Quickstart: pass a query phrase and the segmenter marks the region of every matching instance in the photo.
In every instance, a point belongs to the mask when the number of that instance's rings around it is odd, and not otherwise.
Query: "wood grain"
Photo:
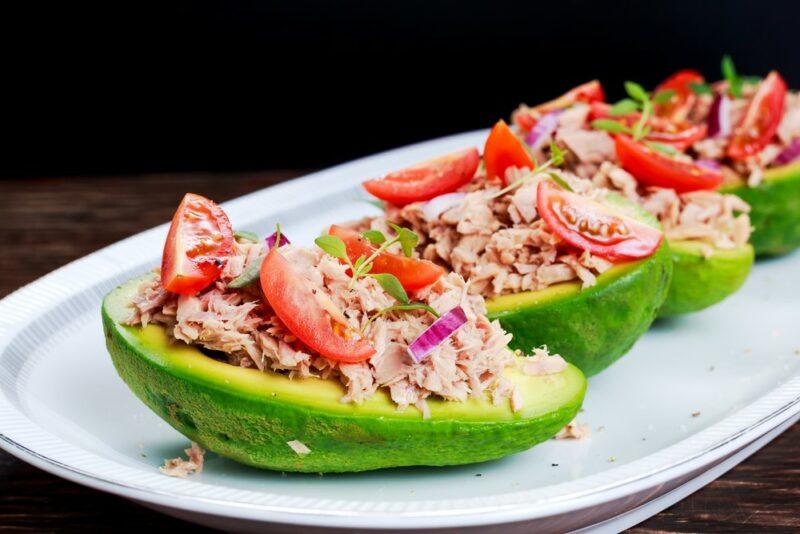
[[[4,250],[0,257],[0,297],[66,263],[118,240],[168,220],[183,193],[189,190],[223,201],[299,175],[303,171],[289,170],[260,173],[139,175],[85,178],[81,177],[0,181],[0,212],[3,216],[0,237]],[[745,462],[705,488],[633,529],[637,533],[672,532],[800,532],[800,425],[796,425]],[[175,532],[198,528],[154,512],[126,500],[105,494],[59,479],[0,452],[0,529],[37,532],[131,530],[145,528],[168,529]]]

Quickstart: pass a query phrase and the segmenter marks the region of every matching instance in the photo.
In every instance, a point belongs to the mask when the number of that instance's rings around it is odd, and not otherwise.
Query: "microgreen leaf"
[[[337,236],[329,235],[323,235],[315,238],[315,244],[328,254],[339,259],[345,260],[348,258],[345,245],[342,239]]]
[[[642,86],[635,82],[631,81],[625,81],[624,83],[625,89],[628,95],[633,99],[639,102],[643,102],[649,99],[649,96]]]
[[[705,83],[701,83],[691,82],[689,85],[690,89],[696,94],[700,95],[705,94],[713,94],[713,90],[710,84]]]
[[[400,302],[406,305],[409,301],[409,298],[405,290],[399,280],[394,275],[387,273],[381,273],[379,274],[374,274],[368,275],[375,279],[386,292]]]
[[[384,234],[378,230],[369,229],[363,232],[362,236],[369,240],[372,243],[376,245],[380,245],[386,241],[386,238]]]
[[[678,150],[674,147],[670,145],[656,142],[647,142],[646,144],[651,148],[658,151],[671,156],[677,154]]]
[[[382,211],[385,211],[386,205],[384,201],[377,199],[370,199],[368,200],[363,200],[367,203],[376,207]]]
[[[573,190],[569,184],[564,179],[554,172],[550,172],[552,173],[548,173],[552,180],[554,181],[563,188],[569,192],[573,192]]]
[[[656,104],[665,104],[669,102],[675,94],[675,90],[671,89],[667,89],[658,92],[654,95],[652,101]]]
[[[252,261],[242,273],[228,284],[228,287],[236,289],[244,287],[258,281],[261,267],[265,256],[263,255]]]
[[[731,57],[728,54],[722,57],[721,66],[721,70],[724,77],[728,82],[731,96],[738,98],[742,98],[742,80],[738,75]]]
[[[409,302],[411,303],[390,306],[380,310],[368,319],[361,329],[362,334],[366,331],[367,327],[379,317],[385,314],[397,311],[407,311],[424,310],[432,314],[435,318],[439,318],[440,314],[433,308],[421,302]]]
[[[564,163],[565,153],[555,142],[551,142],[550,145],[551,160],[553,165],[558,167]]]
[[[603,130],[607,131],[611,133],[629,133],[632,131],[628,127],[617,121],[606,119],[599,119],[592,121],[591,126],[596,129]]]
[[[256,233],[249,231],[242,230],[238,230],[234,232],[234,237],[238,240],[242,240],[257,243],[260,241],[259,237]]]
[[[609,111],[610,115],[615,117],[622,116],[635,112],[639,109],[639,105],[636,101],[629,98],[626,98],[619,101],[612,106]]]
[[[411,257],[415,248],[419,241],[419,237],[416,233],[409,229],[401,227],[390,222],[390,226],[394,229],[397,234],[396,239],[400,242],[403,252],[407,257]]]

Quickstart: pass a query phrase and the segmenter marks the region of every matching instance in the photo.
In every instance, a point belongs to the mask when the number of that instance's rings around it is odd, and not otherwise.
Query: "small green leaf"
[[[372,243],[376,245],[380,245],[386,241],[386,238],[384,234],[378,230],[369,229],[363,232],[362,235]]]
[[[409,298],[405,290],[399,280],[394,275],[387,273],[381,273],[379,274],[371,274],[370,276],[376,280],[386,292],[400,302],[406,305],[409,301]]]
[[[551,161],[554,166],[561,166],[564,162],[565,156],[565,152],[554,142],[550,142]]]
[[[339,259],[347,259],[346,247],[342,239],[337,236],[329,235],[323,235],[315,238],[315,244],[328,254]]]
[[[639,109],[639,104],[634,100],[627,98],[619,101],[612,106],[609,111],[610,115],[615,117],[622,116],[635,112]]]
[[[397,305],[391,306],[383,309],[378,312],[382,314],[395,311],[408,311],[423,310],[427,311],[437,318],[441,316],[435,309],[428,305],[420,302],[411,302],[407,304]]]
[[[367,203],[376,207],[382,211],[385,211],[386,205],[384,201],[376,199],[370,199],[368,200],[363,200]]]
[[[666,89],[668,90],[663,90],[656,93],[653,97],[653,102],[657,104],[666,104],[672,99],[675,94],[675,90],[671,89]]]
[[[606,119],[599,119],[592,121],[591,126],[596,129],[603,130],[607,131],[611,133],[631,133],[631,129],[617,121]]]
[[[258,281],[261,267],[265,256],[263,255],[252,261],[242,273],[228,284],[228,287],[236,289],[244,287]]]
[[[551,172],[549,175],[556,183],[566,190],[570,192],[574,192],[570,186],[565,180],[555,173]]]
[[[645,137],[651,133],[652,129],[652,127],[648,124],[646,124],[642,129],[641,133],[639,137],[640,138],[641,138]]]
[[[642,86],[635,82],[631,81],[625,81],[624,83],[625,89],[628,95],[635,100],[639,102],[643,102],[649,99],[649,96]]]
[[[658,151],[670,156],[677,154],[678,150],[674,147],[666,144],[655,142],[647,142],[646,144],[651,148]]]
[[[401,245],[403,252],[407,257],[411,257],[415,248],[419,241],[419,237],[416,233],[409,229],[401,227],[390,222],[390,226],[394,229],[397,234],[397,238]]]
[[[260,239],[259,238],[258,234],[250,231],[240,230],[234,231],[234,236],[237,240],[242,241],[247,241],[255,243],[258,243]]]
[[[358,270],[364,262],[366,260],[366,256],[362,255],[357,258],[353,265],[356,270]]]
[[[690,89],[696,94],[700,95],[707,94],[713,94],[713,90],[710,84],[704,83],[699,83],[691,82],[689,85]]]
[[[736,69],[731,56],[726,54],[723,57],[721,61],[721,71],[725,79],[729,81],[734,80],[737,76]]]

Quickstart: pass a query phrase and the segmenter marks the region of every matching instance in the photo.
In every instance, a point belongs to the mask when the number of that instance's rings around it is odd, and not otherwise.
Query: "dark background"
[[[762,74],[772,67],[780,70],[791,86],[800,87],[800,56],[797,43],[800,2],[692,1],[584,2],[561,0],[547,2],[321,1],[298,0],[291,2],[183,2],[29,3],[1,8],[3,107],[0,122],[4,135],[1,170],[3,176],[42,176],[188,170],[246,170],[321,167],[415,141],[488,126],[523,101],[533,103],[551,98],[589,78],[600,77],[611,99],[620,97],[622,80],[631,79],[650,87],[679,67],[695,67],[716,78],[722,53],[731,53],[743,74]]]

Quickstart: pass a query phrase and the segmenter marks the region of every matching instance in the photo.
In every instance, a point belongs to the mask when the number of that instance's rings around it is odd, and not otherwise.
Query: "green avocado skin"
[[[721,301],[735,292],[743,285],[751,269],[754,258],[753,247],[749,245],[731,251],[715,249],[710,257],[704,257],[700,244],[689,242],[674,242],[670,248],[674,267],[672,280],[667,298],[659,311],[659,317],[671,316],[699,311]]]
[[[576,416],[582,402],[587,383],[578,370],[570,367],[568,380],[576,392],[569,401],[550,411],[536,417],[501,420],[425,420],[418,418],[371,417],[362,413],[332,412],[273,399],[244,394],[233,388],[222,388],[177,376],[139,352],[126,338],[104,307],[103,320],[108,349],[118,374],[140,400],[174,428],[206,449],[248,465],[275,470],[319,473],[352,472],[402,466],[443,466],[487,461],[525,450],[553,436]],[[297,439],[312,449],[310,454],[300,457],[286,443]]]
[[[669,248],[665,240],[655,254],[620,276],[604,282],[601,274],[597,284],[569,298],[557,299],[531,306],[514,309],[497,310],[490,307],[489,317],[500,321],[501,325],[514,336],[510,345],[525,352],[546,344],[551,353],[558,353],[589,376],[599,373],[629,351],[638,338],[650,327],[667,295],[672,273]]]
[[[750,219],[754,230],[750,240],[758,257],[773,256],[788,253],[800,246],[800,161],[788,165],[767,170],[761,183],[755,187],[742,186],[724,188],[723,192],[736,194],[751,206]]]

